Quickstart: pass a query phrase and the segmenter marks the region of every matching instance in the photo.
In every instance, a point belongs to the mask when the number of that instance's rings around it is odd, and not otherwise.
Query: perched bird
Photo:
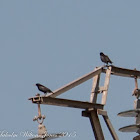
[[[112,64],[113,63],[107,55],[106,55],[102,52],[100,52],[100,57],[101,61],[107,64],[108,66],[108,63]]]
[[[39,83],[36,84],[36,85],[40,91],[44,92],[44,94],[51,93],[53,93],[50,89],[44,86]]]

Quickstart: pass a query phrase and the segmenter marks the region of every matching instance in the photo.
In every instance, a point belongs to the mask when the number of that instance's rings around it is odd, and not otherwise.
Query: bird
[[[107,55],[106,55],[102,52],[100,52],[100,57],[101,61],[107,64],[108,66],[108,63],[112,64],[113,63]]]
[[[39,83],[34,84],[38,87],[38,90],[44,92],[44,94],[51,93],[53,93],[51,90],[43,85],[42,85]]]

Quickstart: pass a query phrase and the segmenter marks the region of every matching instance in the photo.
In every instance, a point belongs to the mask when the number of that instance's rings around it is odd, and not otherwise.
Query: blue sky
[[[88,0],[89,1],[81,0],[12,0],[0,0],[0,52],[1,76],[0,80],[1,90],[1,97],[0,108],[1,112],[0,127],[1,132],[4,130],[9,133],[15,132],[18,136],[18,138],[4,138],[0,137],[1,140],[18,139],[23,140],[28,138],[19,135],[22,132],[37,132],[38,123],[32,121],[33,117],[37,114],[37,106],[28,101],[28,98],[34,96],[38,91],[34,84],[38,82],[48,86],[50,89],[55,90],[83,75],[91,71],[97,66],[103,65],[99,58],[99,54],[101,51],[108,55],[114,63],[115,66],[133,69],[136,68],[140,71],[140,65],[139,61],[140,55],[140,20],[139,16],[140,12],[140,1],[136,0],[134,1],[128,0],[122,1],[120,0],[116,1],[108,0],[104,1]],[[118,131],[119,128],[136,122],[134,118],[122,118],[117,116],[118,113],[125,110],[133,109],[133,103],[135,98],[131,96],[134,86],[134,79],[111,76],[109,91],[105,110],[107,110],[112,123],[118,135],[120,140],[130,140],[138,134],[132,133],[122,133]],[[88,118],[81,117],[81,110],[76,109],[52,106],[41,106],[42,112],[46,117],[44,122],[49,133],[58,132],[63,132],[76,133],[76,137],[72,138],[67,137],[62,139],[71,140],[83,140],[87,139],[90,140],[94,139],[91,127]],[[59,97],[63,98],[87,101],[89,100],[91,90],[92,80],[90,80],[85,83],[59,96]],[[101,117],[101,119],[106,140],[110,140],[112,139]]]

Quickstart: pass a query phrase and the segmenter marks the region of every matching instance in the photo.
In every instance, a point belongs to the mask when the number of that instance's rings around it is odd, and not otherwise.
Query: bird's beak
[[[36,84],[32,85],[35,86],[36,86]]]

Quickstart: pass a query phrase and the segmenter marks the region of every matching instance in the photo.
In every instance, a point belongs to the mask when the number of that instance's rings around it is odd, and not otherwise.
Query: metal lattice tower
[[[122,68],[111,65],[112,66],[106,66],[96,67],[95,70],[79,78],[60,88],[52,92],[54,93],[47,96],[36,96],[29,99],[30,101],[31,99],[32,103],[40,104],[57,105],[55,106],[70,107],[75,108],[84,109],[82,112],[82,116],[87,117],[88,117],[91,123],[91,124],[95,138],[97,140],[103,140],[105,139],[104,136],[99,118],[99,116],[100,114],[103,118],[109,130],[111,135],[114,140],[119,140],[119,139],[112,125],[106,110],[104,110],[104,106],[106,105],[108,93],[109,84],[111,75],[133,78],[137,77],[137,79],[140,78],[140,71]],[[90,101],[88,102],[79,101],[75,100],[64,99],[60,98],[56,98],[56,97],[65,92],[85,82],[93,77],[92,91],[91,89]],[[104,86],[98,86],[100,85],[100,81],[101,73],[105,73],[106,74],[105,79]],[[102,94],[102,98],[101,103],[97,103],[97,99],[99,94]]]

